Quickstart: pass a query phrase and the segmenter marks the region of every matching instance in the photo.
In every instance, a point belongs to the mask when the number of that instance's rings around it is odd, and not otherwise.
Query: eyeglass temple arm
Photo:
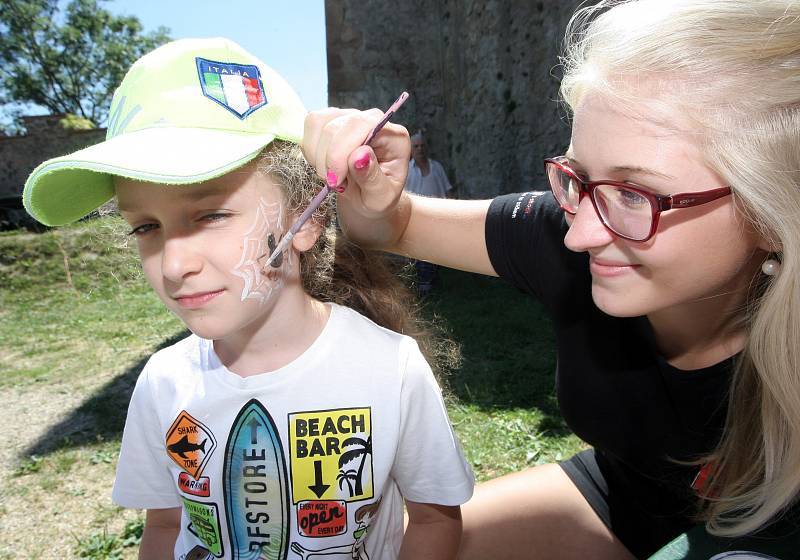
[[[658,198],[659,204],[659,210],[664,211],[676,208],[683,208],[701,205],[726,196],[732,192],[728,186],[716,189],[695,193],[681,193]]]

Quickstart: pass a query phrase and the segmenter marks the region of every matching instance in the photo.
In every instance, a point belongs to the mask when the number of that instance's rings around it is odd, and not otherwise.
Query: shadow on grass
[[[487,410],[522,408],[539,410],[544,417],[539,427],[558,437],[571,433],[564,423],[558,408],[555,391],[556,346],[552,326],[541,305],[531,297],[515,289],[500,279],[440,268],[438,287],[426,302],[425,309],[444,323],[451,335],[461,346],[463,361],[461,367],[447,376],[447,384],[451,393],[462,402]]]
[[[58,450],[73,448],[102,441],[117,440],[121,438],[127,413],[128,404],[137,379],[148,359],[149,355],[110,381],[86,400],[66,418],[53,426],[36,441],[22,452],[22,456],[43,456]],[[161,343],[154,351],[167,347],[190,335],[187,329]]]

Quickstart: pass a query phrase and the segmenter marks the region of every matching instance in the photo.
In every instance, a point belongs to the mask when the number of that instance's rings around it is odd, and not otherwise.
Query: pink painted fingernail
[[[358,170],[362,170],[366,168],[370,165],[370,156],[369,152],[365,152],[362,156],[354,162],[354,167]]]
[[[328,170],[326,176],[326,182],[328,187],[335,190],[338,182],[338,177],[336,173],[332,170]]]

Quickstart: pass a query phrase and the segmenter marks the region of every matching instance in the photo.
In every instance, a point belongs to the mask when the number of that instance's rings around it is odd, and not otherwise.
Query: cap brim
[[[51,226],[63,225],[78,220],[114,197],[113,175],[144,181],[176,185],[196,183],[212,179],[242,166],[254,158],[267,145],[276,138],[271,134],[237,134],[210,129],[164,128],[146,129],[125,134],[65,156],[48,160],[37,167],[27,179],[23,193],[23,203],[27,211],[41,223]]]

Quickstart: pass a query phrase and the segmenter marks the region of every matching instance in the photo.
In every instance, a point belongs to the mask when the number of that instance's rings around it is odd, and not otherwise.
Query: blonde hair
[[[800,254],[800,24],[800,2],[793,0],[605,0],[579,10],[568,25],[561,96],[573,112],[587,91],[596,91],[630,107],[643,103],[658,115],[658,106],[670,108],[694,134],[709,167],[719,174],[734,191],[734,201],[748,221],[774,248],[782,266],[779,274],[769,281],[764,275],[753,279],[741,320],[749,339],[734,372],[724,435],[716,450],[701,461],[713,464],[712,477],[706,493],[702,516],[710,532],[723,536],[740,536],[763,527],[797,501],[800,490]]]

